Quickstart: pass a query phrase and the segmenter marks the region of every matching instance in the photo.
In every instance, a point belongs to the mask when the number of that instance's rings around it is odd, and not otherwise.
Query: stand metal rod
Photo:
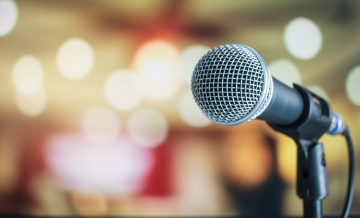
[[[307,218],[321,218],[322,216],[322,204],[321,200],[311,200],[309,201],[305,200],[303,201],[304,211],[304,217]]]

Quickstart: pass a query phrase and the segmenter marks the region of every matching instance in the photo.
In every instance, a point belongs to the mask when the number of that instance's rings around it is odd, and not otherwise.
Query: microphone
[[[284,127],[294,124],[301,116],[304,110],[304,100],[300,92],[296,89],[291,88],[271,76],[270,72],[263,58],[254,50],[246,45],[238,44],[230,44],[216,47],[205,54],[198,62],[194,70],[191,83],[191,88],[195,101],[205,116],[212,121],[219,124],[231,126],[244,123],[256,118],[277,125]],[[330,114],[331,121],[328,128],[327,133],[332,135],[344,133],[347,127],[341,116],[331,111]],[[327,103],[323,99],[306,89],[312,96],[315,114],[319,118],[322,114],[322,108],[319,101]],[[298,87],[305,89],[294,83],[295,88]]]

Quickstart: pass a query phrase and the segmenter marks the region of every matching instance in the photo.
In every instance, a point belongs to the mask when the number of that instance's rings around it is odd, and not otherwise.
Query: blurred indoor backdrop
[[[290,138],[275,132],[263,121],[256,120],[242,125],[228,127],[214,124],[204,117],[194,102],[190,87],[192,71],[198,59],[210,49],[223,44],[238,43],[250,46],[261,54],[269,66],[272,75],[290,86],[294,83],[301,84],[329,101],[334,111],[342,115],[349,125],[355,145],[356,155],[360,159],[360,2],[347,0],[297,1],[163,0],[0,0],[0,214],[66,215],[134,216],[203,216],[272,215],[301,216],[303,206],[295,191],[296,146]],[[348,172],[348,158],[344,137],[324,135],[321,139],[325,148],[330,194],[323,202],[324,215],[339,215],[344,203]],[[360,165],[357,163],[357,180],[351,215],[360,215]]]

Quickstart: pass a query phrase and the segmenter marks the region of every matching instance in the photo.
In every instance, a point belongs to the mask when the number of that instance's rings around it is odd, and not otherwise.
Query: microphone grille
[[[273,91],[272,79],[267,67],[261,56],[252,49],[244,45],[236,44],[224,45],[214,48],[208,52],[200,59],[195,68],[193,73],[191,85],[193,95],[196,102],[202,111],[210,120],[223,125],[233,125],[243,123],[255,118],[265,110],[271,99]]]

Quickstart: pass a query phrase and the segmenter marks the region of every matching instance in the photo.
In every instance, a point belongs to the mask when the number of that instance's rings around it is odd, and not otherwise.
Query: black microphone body
[[[256,119],[266,120],[267,122],[285,126],[292,124],[299,119],[302,113],[304,105],[303,104],[303,100],[300,94],[295,90],[284,84],[273,77],[273,82],[274,86],[273,91],[273,95],[270,102],[268,106],[263,113],[259,115]]]

